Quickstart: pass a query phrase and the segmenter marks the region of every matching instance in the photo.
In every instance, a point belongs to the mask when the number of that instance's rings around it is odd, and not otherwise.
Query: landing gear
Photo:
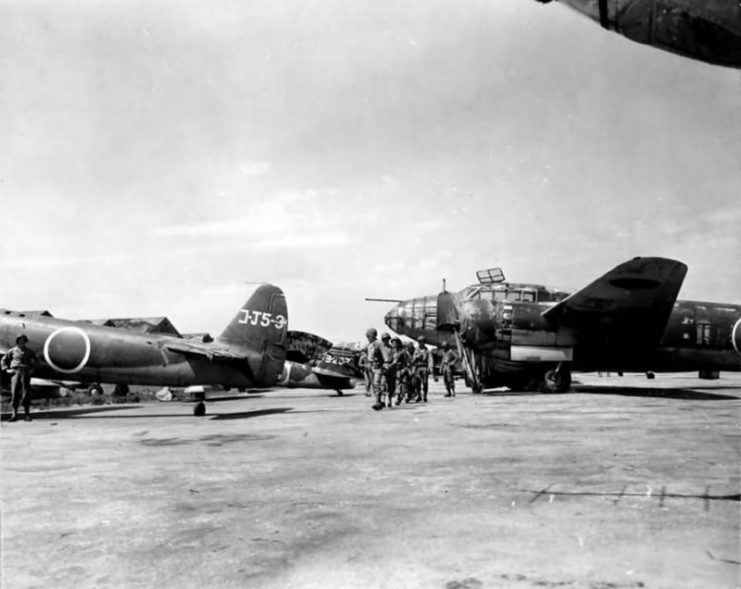
[[[566,393],[570,388],[572,380],[570,369],[560,364],[556,368],[546,371],[541,382],[540,388],[543,393]]]
[[[453,333],[459,357],[462,361],[465,371],[465,383],[471,390],[475,394],[481,393],[483,389],[475,361],[475,357],[472,351],[466,348],[463,344],[458,330],[454,329]]]
[[[195,406],[193,412],[194,416],[199,417],[203,417],[206,413],[206,408],[205,404],[203,400],[200,400]]]
[[[341,389],[336,389],[336,392],[338,396],[344,396],[344,394]]]
[[[646,374],[646,378],[650,380],[656,379],[655,378],[655,373],[651,371],[647,371]]]
[[[471,389],[472,393],[477,394],[482,392],[483,388],[481,384],[478,379],[472,380],[467,373],[464,379],[466,386]]]
[[[102,395],[104,391],[100,384],[92,384],[88,389],[88,394],[92,396],[98,395]]]

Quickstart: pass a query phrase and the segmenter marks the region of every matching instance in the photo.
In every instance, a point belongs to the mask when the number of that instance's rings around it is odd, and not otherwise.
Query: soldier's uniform
[[[16,421],[19,405],[23,405],[26,421],[30,421],[30,405],[31,401],[30,380],[37,361],[36,353],[24,346],[28,339],[24,334],[16,338],[17,345],[9,350],[2,360],[2,368],[11,374],[11,397],[12,415],[9,421]]]
[[[366,347],[366,353],[370,374],[371,384],[375,400],[374,407],[379,409],[383,407],[383,375],[385,367],[389,360],[387,351],[384,345],[376,339],[376,330],[372,328],[365,333],[368,338],[368,343]]]
[[[441,370],[446,391],[446,396],[455,396],[455,391],[454,370],[455,366],[458,361],[458,354],[452,349],[448,343],[443,344],[443,353],[441,361]]]
[[[396,370],[393,364],[395,353],[391,345],[391,339],[389,334],[385,332],[381,334],[381,344],[385,349],[387,356],[387,362],[384,367],[383,376],[383,389],[387,399],[387,406],[392,407],[392,399],[396,390]]]
[[[393,338],[392,343],[399,342],[394,348],[394,355],[392,358],[392,363],[395,367],[396,373],[397,395],[396,405],[398,405],[403,401],[410,402],[411,398],[411,356],[405,347],[401,343],[399,338]]]
[[[413,377],[413,383],[415,395],[415,402],[427,402],[429,383],[429,376],[433,369],[434,365],[434,360],[430,351],[425,344],[426,340],[423,335],[418,338],[418,346],[412,357]]]
[[[370,365],[367,359],[367,350],[363,349],[360,353],[358,361],[358,366],[362,373],[364,378],[365,396],[369,397],[371,395],[372,385],[372,380],[371,376]]]

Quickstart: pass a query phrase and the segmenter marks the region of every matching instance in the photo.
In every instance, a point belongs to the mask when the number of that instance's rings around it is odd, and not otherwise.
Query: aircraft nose
[[[413,336],[416,331],[435,331],[437,327],[437,296],[427,296],[406,300],[401,302],[391,309],[385,316],[385,322],[387,326],[397,333],[404,335],[408,335]]]
[[[399,333],[404,326],[403,316],[404,314],[404,302],[400,302],[385,314],[384,319],[384,323],[395,332]]]

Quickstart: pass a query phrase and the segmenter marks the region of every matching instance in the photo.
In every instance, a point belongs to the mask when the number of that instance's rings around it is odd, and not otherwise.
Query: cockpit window
[[[481,298],[481,287],[477,286],[472,286],[467,288],[462,291],[462,298],[465,300],[475,300]]]

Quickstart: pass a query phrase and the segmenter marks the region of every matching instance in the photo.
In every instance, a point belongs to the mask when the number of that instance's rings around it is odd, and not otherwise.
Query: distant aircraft
[[[741,68],[741,1],[732,0],[558,0],[563,4],[589,17],[606,29],[615,31],[634,41],[656,47],[670,52],[716,65]],[[552,0],[536,0],[542,3],[548,3]]]
[[[646,372],[699,371],[701,378],[717,378],[720,370],[741,371],[741,305],[676,300],[688,268],[683,263],[668,259],[647,257],[633,259],[617,266],[587,286],[573,294],[535,284],[508,284],[499,268],[477,272],[479,282],[456,293],[444,291],[437,295],[401,301],[385,317],[386,325],[397,333],[414,338],[424,334],[430,344],[439,345],[446,341],[457,346],[463,360],[469,385],[477,392],[483,386],[507,386],[520,390],[536,385],[545,392],[564,392],[570,388],[572,370],[601,370]]]
[[[276,385],[291,388],[314,388],[335,390],[341,397],[344,390],[354,388],[354,380],[358,377],[346,368],[353,357],[353,350],[342,344],[334,345],[328,340],[312,333],[292,330],[288,332],[287,355],[282,373]]]
[[[183,387],[195,385],[219,385],[225,388],[267,387],[275,385],[283,369],[286,356],[287,306],[283,292],[276,286],[266,284],[259,286],[218,338],[209,342],[184,339],[168,335],[136,332],[124,329],[0,309],[0,355],[4,355],[15,343],[16,338],[23,333],[29,338],[28,347],[37,353],[39,360],[34,376],[54,380],[78,380],[82,382]],[[205,405],[201,401],[193,412],[199,416],[205,414]]]

